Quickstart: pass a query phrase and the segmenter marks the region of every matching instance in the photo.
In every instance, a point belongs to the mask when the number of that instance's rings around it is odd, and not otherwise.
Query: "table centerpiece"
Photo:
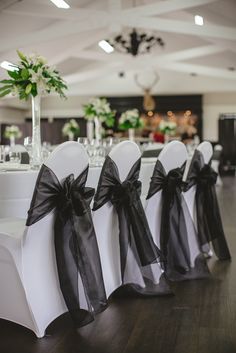
[[[107,127],[113,127],[114,125],[115,119],[115,111],[111,110],[110,105],[106,98],[92,98],[88,104],[83,105],[83,109],[85,118],[88,121],[87,126],[87,136],[91,141],[93,138],[93,123],[95,126],[95,137],[96,141],[97,141],[101,140],[102,134],[102,122],[103,124],[104,122]]]
[[[20,60],[17,64],[12,64],[11,68],[7,72],[10,77],[9,79],[0,80],[0,98],[10,94],[14,96],[18,96],[20,100],[26,100],[31,99],[32,107],[32,169],[38,169],[42,163],[41,144],[40,119],[40,113],[41,97],[49,94],[52,92],[58,93],[62,98],[66,98],[64,91],[68,87],[64,81],[60,76],[58,71],[54,67],[50,67],[47,63],[46,59],[37,54],[26,55],[17,49],[17,53]]]
[[[4,137],[10,140],[10,145],[11,147],[15,145],[15,140],[16,138],[20,138],[22,135],[22,133],[18,126],[14,125],[10,125],[12,126],[6,126],[4,133]]]
[[[135,136],[135,129],[142,128],[144,125],[144,123],[140,116],[138,109],[130,109],[132,110],[128,110],[122,113],[119,119],[119,129],[124,130],[128,130],[129,139],[132,140],[134,140]]]
[[[159,130],[164,136],[164,142],[167,143],[169,142],[170,136],[174,136],[176,132],[177,124],[175,122],[171,121],[169,121],[161,120],[159,126]]]
[[[69,141],[74,141],[74,138],[79,136],[80,130],[79,124],[77,123],[75,119],[70,119],[69,122],[66,122],[63,127],[62,129],[62,133],[63,135],[68,137]]]

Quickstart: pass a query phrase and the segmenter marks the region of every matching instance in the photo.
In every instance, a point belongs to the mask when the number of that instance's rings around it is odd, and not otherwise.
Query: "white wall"
[[[87,103],[91,97],[87,96],[70,96],[66,99],[61,99],[60,97],[54,96],[50,96],[52,97],[46,97],[42,99],[41,106],[41,116],[44,117],[54,117],[61,118],[77,116],[82,116],[83,114],[82,109],[82,105]],[[29,109],[27,112],[27,116],[31,116],[31,112]]]
[[[223,113],[236,113],[236,93],[229,93],[231,92],[225,93],[208,93],[204,94],[203,99],[203,138],[209,140],[214,141],[218,141],[218,123],[219,115]]]
[[[19,123],[24,122],[25,116],[26,111],[20,109],[7,107],[0,107],[0,123]]]

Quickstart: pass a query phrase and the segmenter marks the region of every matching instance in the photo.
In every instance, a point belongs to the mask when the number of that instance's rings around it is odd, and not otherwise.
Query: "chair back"
[[[50,155],[44,164],[50,168],[54,172],[58,179],[60,181],[66,177],[70,174],[74,174],[75,179],[81,174],[88,164],[88,156],[84,147],[80,143],[72,141],[73,142],[66,142],[56,147]]]
[[[185,162],[187,158],[187,151],[185,146],[182,142],[178,141],[171,141],[163,148],[158,158],[158,159],[162,164],[166,172],[167,175],[170,170],[171,170],[182,166]]]
[[[164,167],[166,174],[171,170],[182,166],[185,162],[187,158],[187,151],[185,146],[182,142],[178,141],[171,141],[164,147],[159,156],[158,159]],[[160,191],[147,200],[145,209],[146,215],[149,225],[151,231],[155,242],[158,247],[160,247],[160,231],[161,223],[162,201],[162,191]]]
[[[61,292],[59,284],[55,255],[54,242],[54,210],[42,219],[28,227],[26,227],[23,248],[23,256],[22,260],[27,294],[30,299],[30,304],[35,315],[40,319],[42,327],[46,327],[47,323],[51,323],[53,317],[55,318],[63,313],[67,311]],[[88,156],[83,146],[76,142],[65,142],[56,148],[44,164],[51,169],[57,177],[60,182],[70,174],[74,174],[75,178],[82,173],[88,164]],[[84,297],[84,293],[81,293],[81,307],[87,307],[86,301]],[[48,288],[41,291],[41,283],[47,283]],[[45,311],[44,303],[50,303],[50,306]],[[31,270],[33,266],[34,271]]]
[[[104,281],[107,297],[121,285],[122,281],[121,277],[119,230],[118,218],[115,209],[110,202],[108,202],[93,213],[93,220],[97,238],[103,271]],[[141,154],[137,144],[131,141],[123,141],[114,146],[112,150],[110,151],[109,156],[115,163],[119,173],[120,181],[123,182],[126,178],[134,163],[140,158]]]
[[[186,202],[188,209],[194,222],[196,229],[197,227],[197,221],[196,208],[195,201],[196,189],[196,185],[193,185],[188,191],[183,193],[184,198]],[[213,153],[213,149],[211,143],[207,141],[204,141],[198,145],[197,150],[201,152],[203,157],[204,163],[207,164],[209,163],[212,157]],[[191,166],[192,157],[187,161],[184,173],[183,180],[186,181],[188,176],[189,170]]]
[[[131,168],[136,161],[140,158],[141,154],[141,153],[138,146],[135,142],[131,141],[123,141],[113,147],[109,154],[110,158],[114,161],[118,169],[121,182],[123,182],[127,176]]]
[[[198,150],[202,153],[204,160],[205,164],[208,164],[210,161],[212,157],[213,153],[213,149],[211,143],[207,141],[203,141],[205,142],[200,143],[197,148],[197,150]]]

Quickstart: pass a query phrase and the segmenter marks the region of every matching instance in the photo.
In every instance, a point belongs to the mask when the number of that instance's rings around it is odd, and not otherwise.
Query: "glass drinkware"
[[[9,162],[11,163],[20,164],[21,160],[21,154],[20,152],[12,151],[10,149],[9,154]]]
[[[5,149],[5,145],[0,145],[0,163],[4,163],[5,161],[5,151],[6,153]]]

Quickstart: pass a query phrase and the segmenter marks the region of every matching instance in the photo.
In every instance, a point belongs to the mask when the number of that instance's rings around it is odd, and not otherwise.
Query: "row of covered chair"
[[[101,173],[95,196],[92,188],[85,187],[88,171],[88,155],[81,144],[74,142],[66,142],[55,149],[40,170],[25,227],[22,220],[6,219],[0,221],[0,317],[16,322],[33,330],[38,337],[43,337],[47,326],[58,316],[69,310],[72,318],[78,327],[86,324],[93,320],[95,315],[107,308],[107,298],[121,286],[125,292],[148,296],[171,294],[171,289],[168,280],[181,280],[207,277],[209,273],[205,257],[210,254],[209,243],[213,244],[215,252],[220,259],[228,259],[230,256],[220,220],[220,216],[214,189],[215,175],[208,164],[210,159],[210,145],[206,143],[199,147],[191,161],[186,163],[187,157],[186,147],[180,142],[174,140],[162,150],[156,161],[145,207],[143,207],[140,197],[141,189],[139,174],[141,159],[140,150],[134,142],[124,141],[114,147],[106,158]],[[211,202],[214,212],[207,211],[205,206]],[[90,204],[94,198],[92,213]]]

